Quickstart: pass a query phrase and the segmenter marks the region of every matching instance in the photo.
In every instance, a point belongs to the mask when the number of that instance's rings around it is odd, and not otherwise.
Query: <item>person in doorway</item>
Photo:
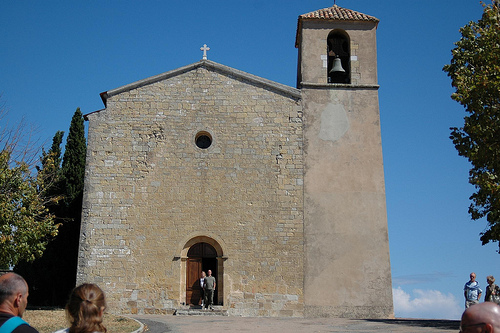
[[[30,326],[28,323],[21,319],[27,306],[27,302],[29,291],[27,283],[22,276],[15,273],[10,272],[0,276],[0,331],[8,333],[39,333],[36,329]]]
[[[204,290],[205,298],[204,303],[205,309],[209,307],[212,311],[213,309],[213,297],[214,291],[216,287],[216,281],[214,277],[212,275],[212,271],[208,269],[207,274],[209,275],[205,277],[204,282]]]
[[[478,304],[482,293],[482,291],[479,286],[479,284],[476,280],[476,275],[473,271],[470,275],[470,281],[467,282],[464,287],[465,307],[468,308],[472,305],[477,304]]]
[[[495,333],[500,332],[500,306],[494,303],[490,302],[486,302],[472,306],[464,311],[461,319],[460,330],[459,332],[467,333],[468,332],[493,332]]]
[[[495,282],[495,278],[491,275],[487,277],[487,281],[488,285],[486,288],[485,299],[484,297],[485,302],[490,301],[488,302],[493,302],[499,304],[500,302],[500,287],[493,282]]]
[[[201,305],[203,309],[204,303],[204,282],[206,275],[205,271],[202,271],[201,274],[201,278],[199,279],[200,287]]]

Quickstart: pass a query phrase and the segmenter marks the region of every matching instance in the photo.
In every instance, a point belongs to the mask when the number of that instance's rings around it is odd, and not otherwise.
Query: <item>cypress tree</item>
[[[63,156],[59,180],[54,188],[62,198],[58,205],[51,207],[57,217],[57,222],[60,223],[58,236],[50,243],[43,257],[35,262],[29,267],[19,267],[25,275],[31,275],[31,279],[27,279],[30,289],[30,303],[34,305],[42,305],[61,306],[65,304],[69,294],[76,284],[76,278],[81,218],[86,151],[86,143],[83,116],[78,107],[72,118]],[[42,167],[44,156],[50,156],[55,159],[60,149],[63,132],[57,132],[54,138],[53,145],[49,154],[42,155]]]
[[[57,303],[63,304],[67,301],[67,297],[76,284],[76,280],[80,231],[83,192],[86,152],[86,142],[84,126],[84,120],[80,108],[77,108],[72,118],[65,147],[62,164],[61,172],[62,182],[63,204],[61,208],[61,214],[64,218],[60,231],[58,256],[60,260],[58,275],[58,291],[55,299]]]
[[[65,148],[62,165],[62,172],[65,200],[67,206],[73,205],[75,200],[83,194],[83,188],[85,167],[86,151],[86,143],[84,125],[84,120],[80,108],[77,108],[72,118]]]

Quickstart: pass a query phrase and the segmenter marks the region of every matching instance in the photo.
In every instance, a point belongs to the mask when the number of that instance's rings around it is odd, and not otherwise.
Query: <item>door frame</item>
[[[201,242],[193,245],[189,248],[186,270],[186,279],[187,283],[186,288],[186,304],[197,306],[202,303],[200,290],[200,280],[201,272],[205,271],[208,276],[208,271],[211,270],[215,278],[217,279],[218,268],[215,248],[211,245],[205,242]],[[215,288],[214,295],[214,301],[217,305],[219,288]]]
[[[210,244],[215,249],[217,254],[216,259],[217,269],[216,284],[217,282],[216,289],[218,290],[216,303],[219,305],[224,305],[226,298],[224,288],[224,262],[229,258],[224,252],[223,247],[225,248],[223,241],[217,237],[204,235],[191,235],[187,241],[184,241],[179,251],[180,266],[179,287],[179,304],[183,305],[187,305],[188,303],[186,299],[187,289],[187,261],[188,257],[187,254],[192,245],[203,242]]]

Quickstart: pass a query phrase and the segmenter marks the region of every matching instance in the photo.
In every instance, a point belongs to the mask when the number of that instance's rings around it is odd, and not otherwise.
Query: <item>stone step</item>
[[[213,310],[207,309],[203,309],[199,306],[195,307],[189,308],[176,309],[174,313],[174,315],[178,315],[199,316],[228,316],[228,314],[226,310],[222,309],[222,306],[215,306],[214,305]]]

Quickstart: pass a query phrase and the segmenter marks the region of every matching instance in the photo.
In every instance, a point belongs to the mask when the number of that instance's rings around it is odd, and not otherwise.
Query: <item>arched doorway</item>
[[[190,247],[187,254],[186,271],[186,304],[193,305],[201,305],[201,289],[199,281],[202,271],[208,272],[208,270],[211,270],[214,277],[218,277],[218,271],[217,250],[211,245],[204,242],[199,242]],[[217,303],[219,287],[216,287],[214,295],[214,303]],[[218,285],[220,281],[216,281]]]

